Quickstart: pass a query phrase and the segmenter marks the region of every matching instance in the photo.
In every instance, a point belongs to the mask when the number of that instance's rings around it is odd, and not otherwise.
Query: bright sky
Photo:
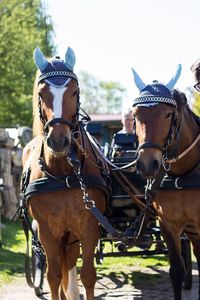
[[[128,90],[129,100],[138,95],[134,83],[131,68],[132,66],[139,73],[145,83],[149,83],[155,79],[166,84],[175,73],[177,65],[181,63],[183,68],[181,76],[176,86],[183,91],[194,83],[190,67],[195,60],[200,57],[200,40],[199,36],[200,24],[200,0],[44,0],[48,9],[46,10],[52,17],[55,33],[55,43],[58,47],[58,54],[63,58],[67,47],[70,46],[74,51],[76,55],[76,60],[75,73],[83,70],[93,75],[98,79],[106,81],[117,81]]]

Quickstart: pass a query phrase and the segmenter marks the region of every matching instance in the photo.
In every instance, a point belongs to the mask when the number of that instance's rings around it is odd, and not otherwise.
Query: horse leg
[[[93,300],[94,298],[94,288],[96,281],[96,271],[94,267],[94,258],[95,248],[98,242],[99,235],[100,233],[100,229],[98,225],[96,220],[94,218],[90,218],[90,219],[85,220],[83,230],[81,237],[82,251],[82,260],[83,262],[80,275],[81,276],[81,280],[83,284],[86,291],[86,299],[89,300]]]
[[[67,238],[64,244],[64,248],[62,260],[62,292],[66,295],[65,299],[63,294],[61,298],[63,300],[67,299],[68,300],[80,300],[79,290],[78,286],[77,277],[76,263],[80,253],[80,250],[79,241],[77,241],[77,237],[71,233],[67,236]]]
[[[161,224],[162,233],[165,240],[167,244],[169,254],[170,268],[170,278],[172,283],[174,295],[174,300],[181,300],[182,298],[182,286],[184,275],[184,266],[183,261],[181,255],[181,243],[179,233],[176,229],[175,227],[171,226],[170,227],[163,224]]]
[[[193,252],[196,258],[198,267],[199,283],[199,297],[198,299],[200,300],[200,237],[196,234],[188,234],[187,232],[187,234],[189,238],[192,243],[193,248]]]
[[[40,239],[46,253],[47,263],[47,278],[49,285],[51,293],[51,300],[61,300],[60,295],[60,288],[62,277],[61,263],[60,259],[61,255],[60,250],[60,241],[56,239],[48,229],[46,226],[40,226]]]

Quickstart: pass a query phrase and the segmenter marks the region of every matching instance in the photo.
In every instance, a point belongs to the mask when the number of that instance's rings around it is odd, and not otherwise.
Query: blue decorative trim
[[[64,77],[68,77],[76,80],[77,82],[78,80],[77,76],[73,73],[68,71],[50,71],[52,72],[48,72],[40,75],[38,81],[38,85],[42,80],[52,77],[60,77],[58,76]]]
[[[139,97],[135,99],[134,98],[133,105],[134,106],[136,106],[140,104],[151,103],[162,103],[172,105],[176,107],[177,107],[176,101],[172,99],[163,97],[147,96],[143,96],[145,97]]]

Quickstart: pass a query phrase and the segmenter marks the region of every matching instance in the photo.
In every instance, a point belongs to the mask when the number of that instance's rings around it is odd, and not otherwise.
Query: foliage
[[[197,92],[195,92],[194,95],[194,100],[192,110],[193,108],[194,113],[198,115],[199,117],[200,115],[200,94]]]
[[[126,96],[126,92],[124,88],[117,82],[107,82],[98,80],[92,75],[82,71],[79,75],[80,87],[81,91],[81,104],[83,109],[88,113],[105,113],[103,114],[110,113],[116,114],[121,113],[123,100]]]
[[[1,59],[0,70],[0,126],[14,126],[18,124],[32,126],[32,96],[33,86],[36,68],[35,68],[33,60],[33,51],[38,44],[47,56],[51,55],[54,49],[51,41],[53,30],[50,18],[44,14],[41,0],[14,0],[10,1],[6,0],[0,0],[0,38],[1,42],[0,47],[0,55]]]

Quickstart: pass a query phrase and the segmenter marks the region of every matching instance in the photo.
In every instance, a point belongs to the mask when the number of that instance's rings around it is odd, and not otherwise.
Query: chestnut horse
[[[173,286],[174,300],[182,300],[182,286],[184,277],[185,267],[181,255],[181,242],[180,237],[183,232],[187,234],[193,245],[193,250],[197,260],[199,270],[200,268],[200,166],[199,162],[200,144],[200,120],[189,108],[185,94],[173,89],[181,71],[180,64],[173,79],[167,85],[161,84],[156,81],[149,85],[145,85],[137,73],[133,70],[135,82],[140,92],[139,97],[133,101],[133,116],[135,123],[135,129],[139,140],[138,155],[136,166],[138,172],[151,183],[150,192],[154,194],[152,201],[154,207],[159,217],[162,234],[166,241],[168,247],[170,264],[170,276]]]
[[[79,255],[81,244],[82,264],[80,274],[81,280],[85,288],[87,300],[93,300],[96,277],[96,272],[94,266],[94,253],[100,234],[100,227],[97,220],[90,210],[91,207],[95,207],[103,213],[106,208],[108,185],[106,174],[107,169],[98,153],[92,147],[80,118],[79,87],[77,78],[73,71],[75,56],[72,49],[68,48],[64,61],[57,57],[47,60],[38,47],[34,53],[35,64],[40,71],[40,75],[35,86],[33,101],[34,125],[33,124],[34,139],[25,147],[23,155],[23,171],[28,179],[28,185],[25,192],[28,210],[33,218],[37,221],[40,240],[44,249],[47,260],[47,278],[50,288],[52,300],[76,300],[80,299],[77,281],[76,262]]]

